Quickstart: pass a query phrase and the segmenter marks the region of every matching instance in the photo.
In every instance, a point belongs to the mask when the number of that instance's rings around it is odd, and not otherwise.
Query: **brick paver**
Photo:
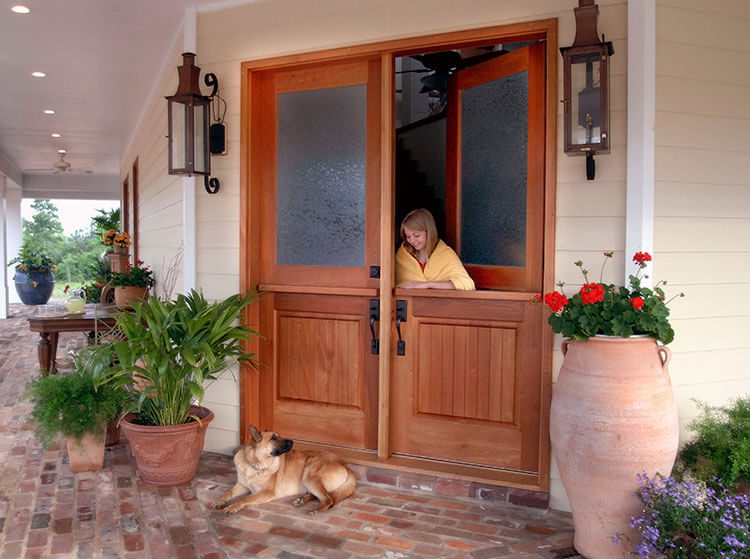
[[[37,373],[36,335],[29,332],[26,318],[33,308],[11,304],[9,319],[0,322],[0,559],[38,558],[167,559],[228,559],[244,557],[313,558],[383,558],[394,559],[432,557],[458,559],[579,557],[572,548],[572,526],[569,514],[515,506],[511,497],[505,503],[450,496],[450,490],[436,494],[378,484],[372,475],[360,482],[356,494],[327,513],[311,516],[302,509],[293,508],[288,500],[265,504],[232,516],[207,509],[206,504],[220,496],[234,480],[231,457],[204,452],[198,472],[190,486],[159,488],[140,481],[125,443],[107,448],[104,467],[100,472],[71,474],[63,441],[42,449],[27,416],[31,405],[20,398],[27,383]],[[61,334],[58,358],[62,368],[70,364],[67,352],[86,342],[81,334]]]

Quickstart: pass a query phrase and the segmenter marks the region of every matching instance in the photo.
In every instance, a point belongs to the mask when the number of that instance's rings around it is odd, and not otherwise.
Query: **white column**
[[[3,262],[7,262],[18,255],[22,244],[22,219],[21,214],[22,188],[9,179],[6,179],[5,196],[5,210],[6,258]],[[8,280],[8,296],[10,303],[22,303],[15,289],[13,280],[14,272],[14,266],[7,268]]]
[[[0,257],[3,263],[8,263],[8,258],[6,226],[6,176],[0,173]],[[0,277],[0,319],[6,319],[8,316],[8,307],[9,303],[8,294],[8,267],[2,265],[2,273]]]
[[[196,177],[183,177],[182,181],[183,193],[183,242],[184,246],[183,265],[183,292],[187,292],[191,289],[197,287],[197,261],[196,230],[197,226],[196,217]],[[187,7],[185,11],[183,34],[183,52],[189,52],[196,53],[197,37],[197,13],[195,7]]]
[[[625,269],[625,279],[637,269],[631,260],[634,253],[638,251],[653,252],[654,232],[654,189],[655,103],[655,0],[629,0],[627,4],[628,15],[627,90],[627,183]],[[643,281],[644,285],[650,285],[650,278]]]

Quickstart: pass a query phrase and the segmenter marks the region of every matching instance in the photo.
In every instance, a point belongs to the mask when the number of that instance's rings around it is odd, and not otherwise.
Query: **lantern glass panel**
[[[171,114],[171,150],[172,168],[175,170],[184,170],[186,166],[185,158],[186,132],[185,128],[187,107],[183,104],[178,102],[169,102]]]
[[[571,137],[571,143],[575,145],[602,144],[602,126],[603,120],[601,98],[601,58],[599,52],[590,54],[576,55],[571,58]]]
[[[203,104],[197,104],[194,108],[194,120],[193,124],[194,144],[194,172],[199,173],[208,174],[208,152],[206,143],[207,139],[207,105]]]

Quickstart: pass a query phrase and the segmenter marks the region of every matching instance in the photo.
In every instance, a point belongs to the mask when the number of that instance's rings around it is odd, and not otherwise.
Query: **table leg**
[[[49,338],[51,333],[40,332],[40,340],[38,344],[38,355],[39,365],[43,374],[47,375],[50,371],[51,359],[51,346]]]
[[[57,372],[56,361],[56,357],[58,345],[59,333],[53,331],[50,335],[50,350],[51,358],[50,363],[52,372]]]

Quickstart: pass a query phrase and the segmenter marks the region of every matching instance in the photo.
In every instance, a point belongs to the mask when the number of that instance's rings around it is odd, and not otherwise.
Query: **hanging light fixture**
[[[200,68],[194,66],[195,54],[187,52],[182,54],[184,63],[178,67],[179,83],[177,91],[174,95],[166,97],[168,104],[168,175],[203,175],[206,190],[210,193],[217,193],[220,185],[218,178],[210,178],[209,113],[211,102],[218,89],[218,80],[213,73],[206,74],[204,78],[205,84],[214,88],[209,96],[202,95],[199,85]]]
[[[593,0],[579,0],[579,6],[574,9],[576,24],[576,32],[573,46],[560,48],[563,59],[563,90],[565,143],[564,150],[568,155],[586,155],[586,180],[593,180],[595,176],[594,153],[609,153],[610,145],[609,114],[609,59],[614,53],[612,42],[604,42],[604,36],[600,41],[597,30],[598,7]]]

